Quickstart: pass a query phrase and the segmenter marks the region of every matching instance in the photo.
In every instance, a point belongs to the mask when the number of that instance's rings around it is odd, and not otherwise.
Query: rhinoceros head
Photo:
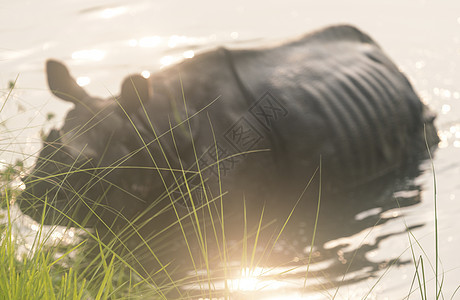
[[[21,210],[39,221],[44,217],[44,223],[64,224],[71,220],[90,225],[101,219],[109,223],[117,218],[130,218],[145,206],[145,196],[155,184],[145,182],[145,177],[153,178],[151,173],[147,175],[142,169],[134,167],[141,165],[139,156],[146,154],[136,150],[142,148],[137,133],[128,116],[139,109],[141,102],[146,102],[150,97],[150,86],[146,79],[138,75],[128,77],[123,83],[120,95],[104,99],[93,97],[77,84],[63,64],[50,59],[47,63],[47,73],[49,86],[53,94],[63,100],[74,103],[74,108],[67,114],[63,128],[53,129],[46,138],[34,168],[25,179],[26,188],[18,200]]]

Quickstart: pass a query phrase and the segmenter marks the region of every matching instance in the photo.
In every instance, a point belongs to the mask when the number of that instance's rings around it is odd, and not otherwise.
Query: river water
[[[422,98],[438,115],[436,123],[442,141],[434,159],[437,183],[439,256],[444,298],[449,300],[460,283],[460,237],[458,233],[460,226],[460,92],[458,71],[460,67],[460,2],[452,0],[356,1],[241,1],[146,1],[106,0],[97,2],[86,0],[59,1],[55,0],[33,1],[18,0],[0,3],[0,98],[6,99],[9,83],[17,78],[16,87],[1,112],[0,155],[3,165],[19,159],[31,166],[41,145],[40,132],[60,125],[70,105],[58,100],[47,90],[43,67],[47,58],[64,60],[78,80],[92,94],[106,97],[119,92],[119,86],[126,74],[143,72],[145,76],[184,59],[189,59],[197,53],[222,45],[236,48],[256,46],[297,36],[330,24],[347,23],[355,25],[370,34],[383,48],[409,78]],[[376,227],[369,225],[341,231],[325,239],[324,252],[329,252],[329,257],[312,264],[308,281],[312,286],[323,287],[321,292],[299,293],[307,270],[299,266],[293,271],[272,268],[270,272],[278,274],[286,271],[289,275],[282,278],[268,276],[265,269],[256,270],[228,282],[232,290],[263,299],[327,299],[333,296],[342,277],[332,272],[332,266],[347,265],[347,254],[362,248],[361,265],[348,274],[336,295],[336,299],[402,299],[408,295],[415,270],[411,258],[408,248],[410,241],[405,229],[409,227],[423,250],[415,244],[416,257],[423,255],[426,265],[429,299],[434,299],[435,274],[427,265],[428,260],[435,265],[434,202],[433,175],[428,161],[422,165],[423,173],[390,197],[401,201],[403,207],[370,205],[362,209],[347,211],[347,204],[342,205],[349,216],[335,225],[347,228],[349,222],[386,220]],[[33,225],[28,221],[18,222],[19,232],[33,231]],[[326,226],[318,234],[328,235]],[[396,257],[400,261],[388,268]],[[281,252],[290,246],[281,244]],[[215,282],[216,290],[224,283]],[[419,298],[418,290],[412,297]],[[183,288],[193,290],[194,285]],[[458,292],[453,298],[460,298]]]

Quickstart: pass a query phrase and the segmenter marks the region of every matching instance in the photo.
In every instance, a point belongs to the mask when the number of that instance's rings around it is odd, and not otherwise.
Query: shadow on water
[[[208,291],[212,290],[212,298],[230,296],[231,299],[264,299],[279,295],[302,295],[314,292],[333,293],[338,287],[381,276],[383,270],[389,267],[412,263],[395,256],[389,256],[382,259],[372,259],[372,252],[379,249],[382,242],[391,237],[406,234],[406,230],[388,227],[382,235],[373,231],[387,223],[404,217],[397,209],[416,205],[421,202],[422,187],[414,181],[421,173],[421,161],[355,188],[329,193],[323,189],[320,198],[318,192],[311,192],[307,195],[308,201],[304,201],[296,208],[282,234],[278,234],[286,219],[286,215],[280,216],[281,223],[264,219],[259,230],[241,227],[236,223],[227,222],[226,230],[247,231],[238,238],[230,235],[226,236],[225,245],[218,246],[208,241],[215,239],[211,230],[203,234],[207,237],[206,245],[194,245],[193,236],[189,236],[190,250],[185,243],[166,249],[164,259],[174,277],[180,278],[178,282],[183,296],[200,298],[209,297]],[[261,212],[246,210],[247,217],[259,222]],[[311,247],[317,211],[317,199],[320,199],[320,209],[313,246]],[[319,190],[317,178],[312,184],[310,191]],[[198,239],[196,223],[190,229],[195,235],[195,243]],[[423,222],[409,226],[410,230],[424,226]],[[170,237],[177,237],[182,232],[170,233]],[[192,264],[190,257],[195,258]],[[224,254],[223,247],[227,249]]]

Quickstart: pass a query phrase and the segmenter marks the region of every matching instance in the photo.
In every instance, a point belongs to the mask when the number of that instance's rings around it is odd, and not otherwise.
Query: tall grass
[[[5,179],[10,179],[18,174],[18,167],[12,166],[0,172],[0,177],[3,184],[0,202],[6,215],[0,227],[0,299],[141,299],[145,296],[153,298],[166,299],[157,288],[150,284],[142,284],[148,279],[143,277],[127,263],[125,259],[115,252],[116,244],[119,240],[115,238],[109,241],[101,239],[97,233],[81,227],[86,233],[83,241],[79,242],[76,236],[73,244],[62,243],[56,236],[57,227],[43,225],[44,217],[37,225],[35,236],[31,245],[24,246],[25,241],[20,238],[22,231],[15,226],[17,209],[12,207],[15,197],[22,191],[9,187]],[[46,204],[48,199],[42,199]]]
[[[163,197],[172,201],[168,207],[174,211],[177,220],[149,238],[144,238],[139,230],[148,225],[158,214],[139,224],[134,220],[129,220],[126,227],[120,232],[112,232],[109,224],[105,224],[113,237],[109,240],[73,221],[72,216],[66,216],[73,225],[79,227],[86,232],[86,240],[76,245],[63,246],[58,243],[49,246],[53,231],[44,231],[43,218],[29,253],[19,254],[20,241],[16,237],[13,229],[15,220],[11,215],[11,204],[19,192],[7,185],[21,172],[21,162],[5,169],[0,174],[3,187],[0,202],[6,209],[6,222],[1,228],[0,261],[0,299],[196,299],[228,299],[245,297],[245,288],[249,287],[253,293],[249,297],[257,297],[257,285],[253,285],[251,281],[270,273],[274,268],[263,268],[262,262],[271,256],[293,214],[315,175],[321,177],[321,167],[315,172],[289,213],[280,223],[280,228],[272,233],[271,237],[263,244],[260,238],[274,220],[266,220],[264,206],[257,217],[248,216],[246,202],[242,201],[243,227],[240,241],[232,246],[226,236],[227,228],[232,225],[224,222],[224,192],[221,186],[219,195],[204,194],[204,202],[195,201],[193,189],[186,179],[191,171],[182,166],[177,170],[169,166],[169,172],[180,175],[174,177],[176,188],[172,190],[165,181],[166,193]],[[435,274],[435,295],[431,298],[427,293],[428,278],[425,274],[425,259],[421,256],[417,258],[412,245],[414,236],[408,229],[415,270],[413,283],[417,281],[421,299],[443,299],[443,277],[439,281],[436,191],[435,187],[435,233],[436,263],[433,269]],[[167,252],[174,239],[183,239],[189,263],[184,269],[190,269],[192,274],[179,271],[173,261],[163,260],[160,254]],[[311,277],[310,266],[313,262],[313,253],[321,203],[321,182],[312,232],[311,250],[304,262],[305,270],[302,290],[308,290],[307,279]],[[144,268],[134,252],[143,248],[159,266],[153,273],[133,267],[133,262]],[[188,197],[191,205],[187,214],[181,215],[175,208],[172,192],[179,192],[183,198]],[[113,165],[99,168],[95,181],[104,180],[104,173],[122,167],[123,158]],[[198,179],[202,189],[206,191],[205,170],[198,169],[192,176]],[[218,181],[221,183],[220,164],[226,158],[220,158],[215,144],[217,161]],[[333,299],[338,295],[339,286],[330,293],[325,286],[324,296]],[[126,243],[134,236],[139,242],[139,248],[128,247]],[[191,133],[189,120],[194,116],[188,116],[182,125]],[[68,171],[73,173],[93,171],[87,168],[79,168]],[[139,131],[135,128],[146,150],[151,141],[144,141]],[[258,220],[255,229],[249,226],[249,218]],[[46,199],[36,199],[45,203],[44,212],[47,205],[54,205]],[[154,128],[143,106],[142,108],[154,133]],[[282,278],[289,271],[270,276]],[[216,282],[223,282],[223,287],[216,289]],[[193,144],[197,167],[199,158]],[[158,170],[153,154],[149,153],[152,161]],[[412,284],[407,298],[414,293]],[[84,190],[76,192],[84,199]],[[177,230],[172,234],[167,234],[174,226]],[[239,265],[233,266],[231,261],[239,261]],[[376,286],[386,273],[376,281]],[[348,268],[341,280],[345,280]],[[368,297],[374,287],[362,299]],[[218,252],[210,251],[214,246]],[[12,93],[13,85],[6,99]],[[162,156],[167,156],[162,148]]]
[[[44,240],[50,237],[40,237],[41,229],[35,244],[36,251],[32,254],[23,254],[22,257],[18,257],[18,246],[16,238],[13,234],[12,218],[10,212],[10,201],[14,191],[5,188],[1,199],[1,203],[7,206],[7,222],[1,228],[0,257],[0,299],[86,299],[88,296],[85,279],[79,281],[77,275],[72,266],[66,270],[59,266],[59,262],[69,254],[80,246],[80,244],[58,258],[55,258],[54,252],[43,247]]]

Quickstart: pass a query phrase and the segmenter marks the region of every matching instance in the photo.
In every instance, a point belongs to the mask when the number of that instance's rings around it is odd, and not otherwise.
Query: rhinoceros
[[[147,79],[139,75],[128,76],[122,84],[120,93],[103,99],[90,95],[78,85],[63,63],[51,59],[45,64],[50,91],[60,99],[73,103],[74,107],[67,115],[62,128],[50,130],[35,166],[25,180],[26,188],[18,202],[24,212],[40,220],[43,212],[45,223],[65,223],[70,218],[87,226],[110,226],[122,228],[128,221],[151,218],[165,221],[168,214],[175,221],[183,215],[212,203],[213,212],[218,205],[234,211],[243,211],[243,206],[263,208],[273,216],[293,208],[310,180],[321,172],[323,190],[339,191],[356,187],[391,173],[416,160],[426,153],[426,145],[436,145],[438,138],[433,123],[434,115],[420,100],[409,81],[378,45],[366,34],[352,26],[342,25],[326,28],[282,44],[254,49],[237,49],[217,48],[154,73]]]

